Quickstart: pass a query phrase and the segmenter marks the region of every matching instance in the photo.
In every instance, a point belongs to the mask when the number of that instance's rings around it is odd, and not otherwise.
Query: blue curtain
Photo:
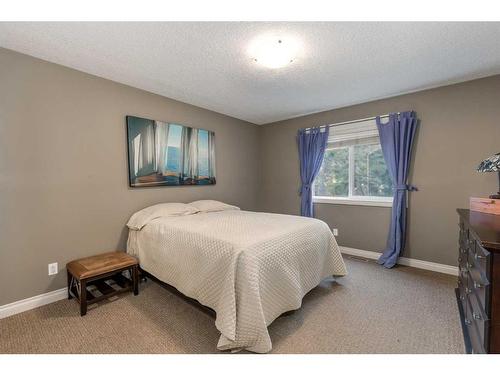
[[[391,224],[387,242],[387,247],[377,262],[383,265],[387,268],[391,268],[396,264],[398,257],[403,250],[405,245],[406,233],[406,191],[412,191],[417,190],[415,186],[407,185],[407,179],[411,158],[412,145],[418,124],[418,120],[415,112],[403,112],[399,114],[390,114],[389,119],[387,123],[382,123],[380,116],[376,118],[377,127],[379,133],[381,146],[384,157],[393,185],[394,196],[393,200]]]
[[[299,130],[298,135],[298,144],[300,164],[301,187],[299,193],[301,197],[301,216],[313,217],[312,189],[312,185],[321,167],[328,138],[329,131],[328,127],[322,129],[318,127],[306,131],[305,129]]]

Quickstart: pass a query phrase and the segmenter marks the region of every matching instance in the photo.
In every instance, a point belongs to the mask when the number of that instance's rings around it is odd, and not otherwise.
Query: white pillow
[[[127,224],[128,228],[135,230],[140,230],[147,224],[154,219],[162,217],[166,217],[190,215],[200,211],[195,207],[187,204],[181,203],[162,203],[145,208],[133,214]]]
[[[200,200],[192,202],[191,201],[190,205],[195,207],[196,208],[201,212],[213,212],[231,210],[240,210],[240,208],[238,207],[214,200]]]

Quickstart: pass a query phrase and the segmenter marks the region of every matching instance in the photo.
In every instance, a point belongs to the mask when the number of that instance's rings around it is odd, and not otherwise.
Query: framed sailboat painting
[[[129,186],[134,187],[159,186],[210,185],[216,184],[215,169],[215,135],[213,131],[195,128],[179,124],[147,119],[133,116],[126,116],[127,130],[128,154]]]

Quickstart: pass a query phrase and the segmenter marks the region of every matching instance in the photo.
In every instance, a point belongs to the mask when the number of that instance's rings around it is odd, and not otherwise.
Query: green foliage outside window
[[[323,163],[320,171],[315,181],[315,196],[330,196],[347,197],[349,190],[349,149],[346,147],[327,150],[325,153]]]
[[[367,145],[357,145],[353,147],[354,157],[354,178],[353,195],[358,196],[365,196],[388,197],[392,196],[392,185],[381,149],[380,144],[369,144]]]
[[[383,156],[380,143],[373,143],[371,144],[362,144],[328,149],[325,152],[323,163],[320,171],[315,181],[314,192],[314,196],[339,197],[359,196],[374,197],[390,197],[393,195],[392,184]],[[352,165],[353,174],[351,192],[349,195],[349,153],[352,153],[353,167]]]

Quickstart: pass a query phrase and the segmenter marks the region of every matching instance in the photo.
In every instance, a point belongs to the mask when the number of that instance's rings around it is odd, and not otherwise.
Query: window
[[[392,184],[382,153],[375,120],[370,120],[330,127],[330,134],[321,169],[314,183],[313,201],[323,203],[372,205],[383,206],[391,206],[393,197]]]

